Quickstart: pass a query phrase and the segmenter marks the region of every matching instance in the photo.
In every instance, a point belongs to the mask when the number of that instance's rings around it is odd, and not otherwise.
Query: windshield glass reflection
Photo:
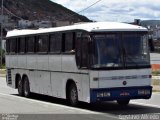
[[[123,34],[117,33],[113,34],[109,34],[105,33],[107,34],[101,34],[93,35],[93,38],[95,49],[93,61],[93,66],[91,66],[95,68],[112,67],[131,67],[131,66],[135,67],[139,66],[137,67],[143,66],[150,65],[150,61],[149,56],[147,39],[146,35],[141,33],[135,33]]]

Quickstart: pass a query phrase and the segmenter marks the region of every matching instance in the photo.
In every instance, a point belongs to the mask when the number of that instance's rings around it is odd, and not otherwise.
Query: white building
[[[50,21],[35,21],[33,22],[34,26],[34,27],[41,28],[47,28],[52,27],[52,22]]]
[[[33,25],[32,21],[26,20],[19,20],[18,23],[18,27],[20,28],[24,28],[22,29],[26,28],[34,26]]]

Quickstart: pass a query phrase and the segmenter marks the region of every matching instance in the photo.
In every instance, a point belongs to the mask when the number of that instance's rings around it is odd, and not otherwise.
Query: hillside
[[[24,19],[31,20],[46,20],[55,21],[59,20],[62,21],[79,22],[86,22],[90,21],[89,19],[74,12],[56,3],[52,2],[49,0],[4,0],[4,7],[6,8],[13,13],[18,16]],[[14,17],[12,17],[12,19],[17,19]]]
[[[143,20],[142,22],[141,20],[141,25],[144,26],[152,26],[153,27],[160,26],[160,20]]]

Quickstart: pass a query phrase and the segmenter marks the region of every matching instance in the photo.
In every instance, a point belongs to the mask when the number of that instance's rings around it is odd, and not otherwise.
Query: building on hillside
[[[19,20],[18,23],[18,28],[24,29],[33,27],[33,22],[28,20]]]
[[[54,22],[53,25],[55,27],[65,26],[73,24],[72,22],[68,21],[56,21],[58,22]]]
[[[33,24],[35,28],[48,28],[52,27],[52,22],[51,21],[47,21],[43,20],[44,21],[39,21],[35,20],[37,21],[33,21]]]

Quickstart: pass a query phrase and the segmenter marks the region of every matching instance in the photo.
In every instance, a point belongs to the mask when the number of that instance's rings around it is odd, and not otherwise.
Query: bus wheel
[[[78,104],[78,94],[76,85],[72,83],[69,88],[69,101],[71,105],[72,106],[77,106]]]
[[[19,76],[18,79],[18,92],[19,96],[24,96],[24,95],[23,92],[24,94],[23,82]]]
[[[128,105],[130,100],[117,100],[117,103],[120,105],[124,105],[122,106]]]
[[[30,88],[29,81],[27,77],[25,77],[24,80],[24,96],[28,98],[28,96],[29,98],[31,93],[30,92]]]

